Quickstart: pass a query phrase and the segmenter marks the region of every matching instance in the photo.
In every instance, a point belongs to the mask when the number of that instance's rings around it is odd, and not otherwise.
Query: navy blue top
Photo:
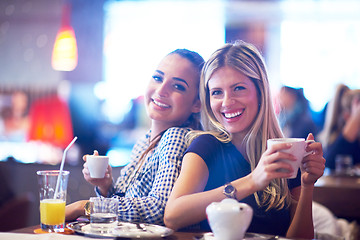
[[[217,188],[227,183],[246,176],[251,172],[250,165],[232,143],[223,143],[219,141],[213,136],[209,134],[201,135],[194,140],[189,147],[186,152],[193,152],[200,156],[205,162],[209,171],[209,178],[206,186],[204,190],[205,191]],[[256,202],[254,195],[251,195],[239,201],[249,205],[253,208],[254,216],[247,232],[252,232],[285,236],[290,224],[290,213],[288,208],[284,208],[280,210],[272,209],[265,211],[266,207],[259,207]],[[290,189],[301,185],[301,175],[299,171],[296,179],[289,179],[288,184]],[[210,228],[206,219],[200,222],[200,230],[210,231]]]
[[[360,162],[360,144],[359,140],[353,141],[355,142],[350,142],[345,139],[342,133],[341,133],[337,139],[324,150],[324,156],[326,160],[326,167],[330,168],[331,169],[335,169],[335,161],[336,155],[350,155],[353,159],[353,164],[359,164]]]

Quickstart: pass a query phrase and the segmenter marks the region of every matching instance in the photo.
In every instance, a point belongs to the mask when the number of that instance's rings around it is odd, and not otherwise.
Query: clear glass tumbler
[[[65,209],[66,201],[67,187],[69,175],[69,171],[62,171],[61,177],[59,176],[60,170],[47,170],[45,171],[37,171],[38,182],[40,198],[40,221],[41,229],[47,232],[64,232],[65,224]]]

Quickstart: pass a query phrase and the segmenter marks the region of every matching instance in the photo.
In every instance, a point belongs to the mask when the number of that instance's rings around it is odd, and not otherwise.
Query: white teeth
[[[242,113],[242,111],[237,111],[239,112],[229,113],[224,113],[224,116],[227,118],[233,118],[241,115]]]
[[[171,107],[170,106],[159,102],[153,99],[153,102],[157,105],[161,107],[167,108]]]

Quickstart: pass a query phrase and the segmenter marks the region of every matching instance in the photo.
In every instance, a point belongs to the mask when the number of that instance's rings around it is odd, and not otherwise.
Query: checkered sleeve
[[[163,217],[165,206],[173,186],[180,172],[182,158],[187,146],[186,143],[185,136],[188,131],[188,129],[174,127],[167,130],[162,136],[160,141],[154,150],[146,159],[144,169],[136,178],[135,182],[130,185],[124,197],[113,195],[119,199],[119,221],[142,222],[164,225],[163,221]]]

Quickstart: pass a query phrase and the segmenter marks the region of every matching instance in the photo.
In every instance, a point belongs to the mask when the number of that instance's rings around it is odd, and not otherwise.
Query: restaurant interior
[[[307,0],[303,1],[269,0],[194,0],[139,0],[1,0],[0,5],[0,132],[0,232],[39,224],[38,196],[36,171],[58,169],[65,149],[76,135],[77,140],[67,153],[64,169],[70,171],[67,199],[68,203],[95,196],[93,187],[85,181],[82,174],[83,156],[97,150],[100,154],[109,156],[115,180],[121,168],[128,163],[132,146],[140,135],[147,131],[149,124],[143,104],[142,95],[154,68],[161,58],[176,48],[187,48],[199,52],[206,60],[213,51],[225,43],[241,39],[257,46],[263,54],[268,67],[270,83],[274,96],[275,109],[279,111],[277,96],[282,85],[300,89],[309,101],[313,120],[319,133],[323,126],[326,106],[340,82],[352,88],[360,88],[360,70],[358,58],[360,54],[360,2],[352,0]],[[336,217],[360,223],[360,175],[346,179],[346,183],[320,181],[314,198],[329,208]]]

